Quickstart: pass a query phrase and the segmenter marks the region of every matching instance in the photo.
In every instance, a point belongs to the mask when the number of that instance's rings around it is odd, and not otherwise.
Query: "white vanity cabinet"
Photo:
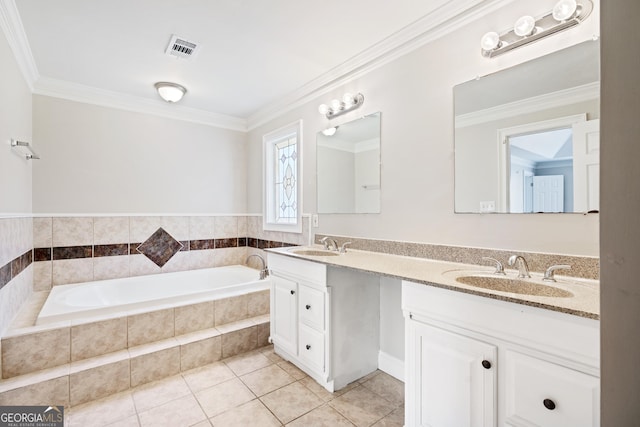
[[[379,346],[379,280],[376,276],[345,269],[328,268],[325,264],[303,260],[270,252],[268,258],[271,275],[271,338],[276,353],[293,363],[331,392],[340,388],[377,369]]]
[[[402,303],[405,319],[406,371],[405,426],[448,426],[541,426],[586,427],[599,425],[599,321],[410,282],[403,280]]]

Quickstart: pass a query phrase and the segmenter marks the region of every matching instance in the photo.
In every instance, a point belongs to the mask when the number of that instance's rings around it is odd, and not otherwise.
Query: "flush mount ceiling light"
[[[180,101],[186,92],[186,88],[178,84],[169,82],[158,82],[154,85],[157,90],[159,95],[167,102],[174,103]]]
[[[342,115],[359,107],[364,103],[364,96],[360,93],[356,94],[355,96],[350,93],[345,93],[342,100],[334,99],[331,101],[330,105],[322,104],[319,106],[318,111],[329,119]]]
[[[481,54],[486,57],[493,57],[559,32],[570,28],[581,23],[591,14],[593,7],[591,0],[559,0],[550,12],[536,19],[531,16],[523,16],[518,19],[512,29],[501,33],[493,32],[486,33],[481,39]]]

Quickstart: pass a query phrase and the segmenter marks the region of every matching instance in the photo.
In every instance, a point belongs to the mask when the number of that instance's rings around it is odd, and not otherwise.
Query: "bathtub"
[[[41,325],[70,320],[86,319],[121,314],[134,311],[150,311],[149,309],[184,305],[240,295],[251,292],[269,289],[269,280],[259,280],[259,271],[242,265],[230,266],[151,275],[56,286],[51,291],[36,320],[36,325]]]

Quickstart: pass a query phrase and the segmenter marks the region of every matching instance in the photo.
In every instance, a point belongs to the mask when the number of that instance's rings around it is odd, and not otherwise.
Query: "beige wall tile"
[[[214,326],[214,301],[209,301],[207,302],[180,307],[175,307],[175,334],[176,336],[196,331],[215,327]]]
[[[33,263],[33,269],[34,277],[33,290],[37,292],[50,290],[52,286],[52,261],[39,261]]]
[[[190,233],[189,240],[198,240],[211,239],[215,238],[214,231],[214,217],[210,216],[197,216],[189,218],[190,226]]]
[[[188,252],[189,262],[193,269],[211,268],[216,266],[216,255],[221,249],[207,249],[205,250],[194,250]]]
[[[94,244],[97,245],[112,244],[129,243],[129,217],[94,217]]]
[[[78,325],[71,326],[71,361],[77,361],[125,349],[127,348],[127,336],[128,332],[127,319],[126,317]]]
[[[161,273],[161,268],[159,267],[148,258],[144,255],[140,254],[134,255],[129,255],[129,270],[132,277],[144,275],[157,274]]]
[[[269,314],[270,304],[270,290],[263,290],[265,291],[254,292],[247,294],[248,313],[248,317],[254,317],[266,314]]]
[[[78,259],[60,260],[52,261],[52,286],[92,281],[93,279],[93,258],[86,258],[84,259]]]
[[[214,218],[214,234],[216,239],[227,238],[234,238],[238,237],[238,218],[234,216],[220,216]]]
[[[247,218],[248,236],[246,237],[259,238],[263,238],[263,231],[262,216],[248,216]]]
[[[249,237],[248,234],[248,220],[246,216],[240,216],[242,217],[238,217],[238,237]]]
[[[252,327],[228,333],[222,335],[222,357],[225,358],[237,355],[257,348],[257,326],[252,326]]]
[[[241,295],[233,297],[220,299],[215,301],[215,325],[217,326],[245,319],[248,317],[247,295]]]
[[[173,337],[175,332],[174,325],[174,309],[167,309],[136,315],[128,316],[128,346],[131,347],[168,338]]]
[[[269,345],[270,329],[270,323],[264,323],[266,324],[261,324],[257,325],[257,347],[261,347]]]
[[[184,371],[200,367],[212,363],[221,359],[221,336],[215,337],[182,345],[180,346],[181,362],[181,371]]]
[[[150,237],[157,229],[161,227],[161,217],[157,216],[132,216],[130,219],[130,242],[142,243]]]
[[[11,337],[2,338],[2,360],[3,378],[8,378],[36,371],[69,363],[70,359],[70,329],[69,327]]]
[[[52,219],[52,246],[59,247],[85,245],[93,245],[93,218],[89,217],[56,217]]]
[[[218,267],[230,265],[244,265],[247,257],[247,247],[233,247],[231,248],[225,248],[215,249],[215,266]]]
[[[185,271],[193,269],[192,262],[190,255],[190,251],[182,251],[177,253],[160,269],[164,273],[170,272]]]
[[[56,405],[69,406],[69,376],[66,375],[61,377],[8,391],[0,394],[0,406],[19,405],[38,405],[43,406]]]
[[[189,229],[189,217],[177,216],[164,216],[161,220],[161,225],[163,229],[167,232],[175,239],[179,241],[189,240],[190,236]]]
[[[130,386],[130,368],[129,359],[116,362],[70,374],[70,406],[77,405],[111,395],[121,391],[127,390]]]
[[[36,248],[47,248],[53,246],[52,232],[52,218],[48,217],[44,217],[40,218],[33,218],[33,246]]]
[[[180,347],[173,347],[167,349],[139,356],[131,359],[131,387],[134,387],[174,375],[180,372]]]
[[[129,262],[129,258],[128,254],[123,256],[113,256],[93,258],[93,264],[94,280],[100,280],[120,278],[130,277]]]

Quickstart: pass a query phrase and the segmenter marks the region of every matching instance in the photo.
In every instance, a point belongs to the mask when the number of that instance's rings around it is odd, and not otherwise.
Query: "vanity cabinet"
[[[402,304],[405,320],[406,369],[405,426],[444,426],[577,426],[599,426],[599,322],[595,320],[404,281],[402,293]]]
[[[271,339],[276,353],[297,366],[328,390],[332,392],[376,370],[379,350],[379,279],[375,276],[346,269],[330,268],[323,264],[269,252],[268,258],[271,275]]]

